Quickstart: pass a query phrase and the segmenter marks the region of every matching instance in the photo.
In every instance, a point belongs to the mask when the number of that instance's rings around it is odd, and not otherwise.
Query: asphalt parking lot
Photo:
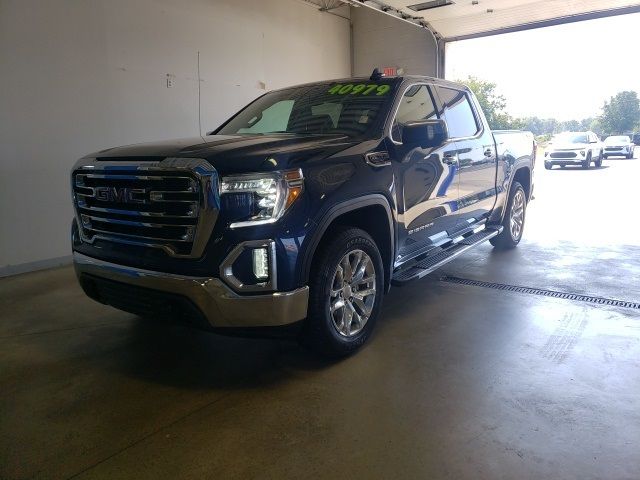
[[[339,362],[324,362],[286,341],[227,338],[133,316],[93,302],[82,295],[69,266],[0,280],[0,478],[324,478],[621,479],[640,478],[640,308],[609,305],[592,298],[640,303],[640,232],[636,220],[640,160],[610,159],[599,169],[568,168],[545,171],[540,161],[536,170],[535,198],[528,210],[525,238],[516,250],[496,253],[487,243],[424,279],[393,291],[385,299],[384,314],[371,341],[359,354]],[[584,296],[570,299],[547,296],[550,290]],[[505,292],[499,285],[537,289]]]

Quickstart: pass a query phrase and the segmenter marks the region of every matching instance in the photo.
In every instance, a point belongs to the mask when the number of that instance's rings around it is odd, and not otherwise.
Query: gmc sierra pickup
[[[536,145],[531,133],[510,131],[491,132],[474,95],[465,86],[424,76],[385,77],[376,72],[369,78],[356,78],[307,84],[264,94],[205,137],[112,148],[83,157],[73,168],[71,180],[75,214],[71,233],[76,276],[87,295],[100,302],[144,316],[167,314],[222,333],[263,334],[294,332],[304,344],[322,353],[337,356],[355,351],[370,336],[388,288],[418,279],[485,240],[500,248],[516,247],[522,236],[527,204],[532,197]]]

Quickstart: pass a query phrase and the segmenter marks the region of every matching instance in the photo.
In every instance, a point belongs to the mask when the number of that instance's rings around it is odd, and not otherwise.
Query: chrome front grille
[[[219,209],[218,180],[216,171],[208,163],[198,159],[168,159],[158,162],[104,162],[93,160],[79,162],[72,174],[72,186],[75,210],[82,240],[88,243],[102,240],[139,245],[162,249],[171,256],[189,257],[196,258],[201,255],[212,231]]]

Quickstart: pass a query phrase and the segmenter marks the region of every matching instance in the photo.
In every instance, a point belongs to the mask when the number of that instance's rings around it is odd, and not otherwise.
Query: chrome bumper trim
[[[107,262],[74,252],[73,256],[75,272],[79,276],[83,273],[119,282],[180,295],[188,298],[200,309],[212,327],[265,327],[280,326],[294,323],[305,318],[307,313],[309,290],[307,286],[288,292],[276,292],[268,294],[242,296],[235,293],[218,278],[190,277],[123,266]]]

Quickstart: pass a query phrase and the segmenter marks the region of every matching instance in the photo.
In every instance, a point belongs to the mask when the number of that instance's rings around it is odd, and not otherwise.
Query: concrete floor
[[[514,251],[498,253],[486,245],[472,251],[431,276],[388,294],[376,333],[361,353],[338,363],[322,362],[288,342],[219,337],[174,325],[143,320],[90,301],[81,292],[69,267],[0,280],[0,478],[283,478],[640,479],[640,311],[440,282],[445,275],[640,301],[640,233],[635,225],[640,160],[607,160],[602,170],[537,170],[536,200],[531,204],[523,243]]]

